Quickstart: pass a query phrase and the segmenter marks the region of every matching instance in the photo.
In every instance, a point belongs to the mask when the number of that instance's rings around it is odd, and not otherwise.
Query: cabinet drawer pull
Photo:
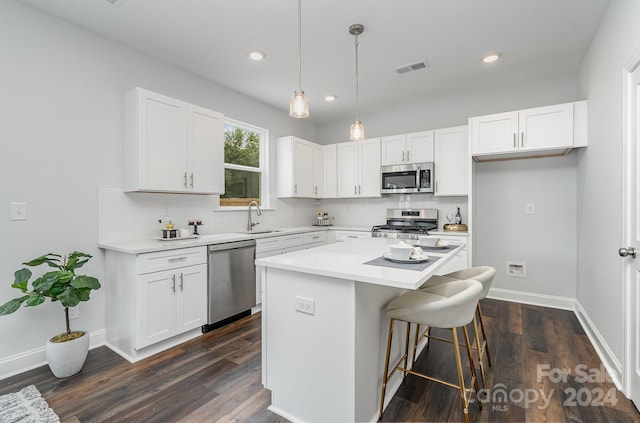
[[[181,273],[180,276],[180,290],[183,291],[184,291],[183,284],[183,273]]]
[[[351,238],[358,238],[358,236],[354,235],[349,235],[346,237]]]
[[[172,276],[172,290],[174,294],[176,291],[176,278],[175,274],[173,275]]]
[[[319,236],[312,236],[312,239],[318,239],[321,237]]]
[[[183,261],[187,260],[187,257],[185,256],[181,256],[183,257],[176,257],[168,259],[169,262],[171,263]]]

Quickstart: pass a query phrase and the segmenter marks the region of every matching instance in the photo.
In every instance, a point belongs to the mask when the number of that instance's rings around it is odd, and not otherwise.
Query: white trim
[[[46,357],[46,346],[44,345],[41,347],[26,351],[4,358],[0,360],[0,380],[43,366],[47,364]],[[90,344],[89,349],[93,349],[105,345],[106,332],[104,328],[90,333]]]
[[[620,361],[618,361],[611,349],[594,324],[580,303],[576,299],[576,305],[575,314],[599,357],[613,381],[617,389],[628,395],[622,388],[622,369]]]
[[[546,307],[575,311],[575,298],[555,296],[551,295],[510,290],[498,288],[491,288],[487,297],[489,298],[500,300]]]
[[[632,180],[635,176],[633,170],[635,157],[630,157],[630,147],[634,141],[629,130],[630,119],[629,100],[629,85],[632,79],[632,74],[640,64],[640,46],[637,46],[625,63],[622,70],[623,91],[622,96],[622,108],[623,112],[622,121],[623,142],[622,161],[623,168],[622,183],[623,194],[622,213],[622,239],[625,246],[633,244],[629,231],[633,217],[630,212],[631,200],[634,194],[630,191],[633,187]],[[621,389],[628,398],[631,394],[632,386],[632,380],[635,371],[633,359],[636,348],[628,341],[632,338],[632,328],[629,323],[634,319],[633,312],[633,299],[631,294],[633,290],[630,284],[636,282],[629,272],[630,264],[626,261],[622,261],[623,305],[623,345],[622,360],[624,368],[621,372]]]

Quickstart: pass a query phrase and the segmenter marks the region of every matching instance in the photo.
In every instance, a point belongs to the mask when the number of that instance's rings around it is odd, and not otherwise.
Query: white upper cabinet
[[[435,136],[434,150],[435,154],[434,163],[435,185],[434,196],[467,196],[469,192],[469,172],[470,162],[467,125],[456,127],[435,130],[434,138]]]
[[[318,145],[306,140],[291,136],[277,138],[277,197],[319,198],[322,193],[322,148]]]
[[[425,131],[421,132],[399,135],[389,136],[381,138],[381,166],[389,165],[430,162],[434,161],[434,131]]]
[[[139,88],[125,93],[123,109],[123,178],[125,191],[140,191],[213,194],[224,192],[224,144],[223,115],[176,99]]]
[[[524,157],[566,154],[570,148],[587,145],[582,139],[577,139],[585,133],[580,126],[586,125],[586,102],[582,102],[562,104],[470,118],[469,123],[473,156],[486,156],[502,154],[509,154],[514,157]],[[481,160],[492,157],[477,157]]]
[[[380,197],[380,139],[376,138],[360,141],[354,141],[337,144],[337,169],[338,197],[346,198],[361,197]]]
[[[338,187],[337,178],[337,145],[334,144],[322,146],[323,159],[322,163],[323,167],[322,175],[323,179],[322,188],[323,188],[322,195],[323,198],[333,198],[337,197],[337,191]]]

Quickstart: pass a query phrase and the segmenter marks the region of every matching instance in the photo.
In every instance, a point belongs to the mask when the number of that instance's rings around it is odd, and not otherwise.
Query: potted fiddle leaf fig
[[[84,364],[87,356],[89,344],[89,335],[84,331],[71,331],[69,317],[69,308],[77,306],[80,302],[90,300],[90,291],[98,289],[102,286],[95,277],[77,274],[76,270],[86,264],[93,257],[86,253],[75,251],[65,256],[49,253],[22,264],[31,267],[37,267],[44,264],[54,269],[33,280],[29,289],[29,280],[33,274],[30,269],[22,268],[13,273],[15,278],[11,286],[21,291],[23,295],[7,302],[0,307],[0,315],[10,314],[19,309],[21,305],[32,307],[42,304],[48,298],[53,302],[59,302],[64,308],[66,327],[66,332],[55,336],[47,342],[46,352],[48,364],[55,376],[60,378],[70,376],[79,372]]]

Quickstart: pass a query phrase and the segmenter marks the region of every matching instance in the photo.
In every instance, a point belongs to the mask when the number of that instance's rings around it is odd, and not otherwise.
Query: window
[[[235,207],[248,206],[251,201],[256,201],[262,206],[267,206],[267,161],[266,144],[267,130],[225,118],[224,138],[225,194],[220,196],[220,207]]]

